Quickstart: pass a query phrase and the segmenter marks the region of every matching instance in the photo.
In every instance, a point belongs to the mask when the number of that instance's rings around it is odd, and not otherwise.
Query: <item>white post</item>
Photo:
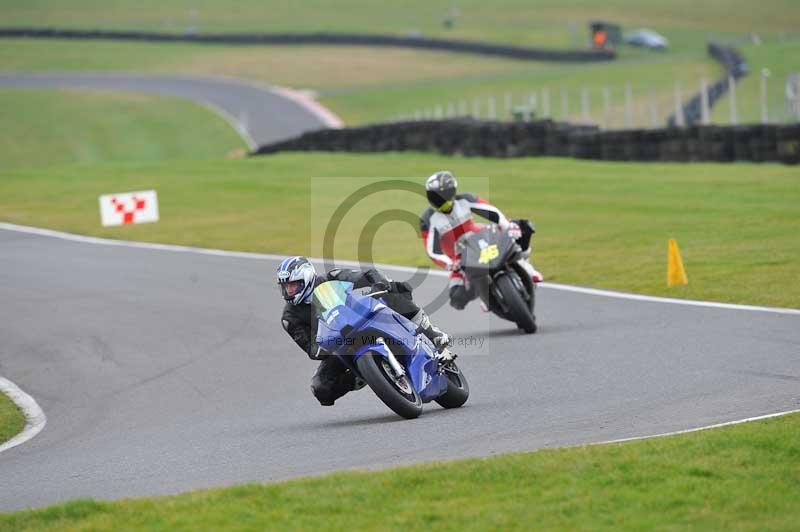
[[[475,119],[479,119],[480,115],[480,102],[476,97],[472,102],[472,117]]]
[[[435,107],[434,114],[434,118],[437,119],[441,119],[443,116],[443,111],[442,106],[437,104]]]
[[[527,120],[531,120],[534,116],[538,110],[537,107],[537,96],[535,92],[532,92],[529,96],[528,102],[526,106],[527,108],[526,117],[527,115]]]
[[[495,107],[495,100],[494,96],[489,96],[487,100],[487,120],[495,120],[496,116]]]
[[[583,122],[587,124],[591,122],[589,106],[589,98],[588,89],[584,87],[581,91],[582,120]]]
[[[685,127],[685,119],[682,101],[681,88],[680,82],[676,82],[675,85],[674,101],[675,107],[675,120],[676,126],[681,127]]]
[[[701,100],[701,123],[707,126],[710,122],[710,114],[708,94],[707,81],[704,77],[700,82]]]
[[[541,102],[541,115],[544,119],[544,117],[550,117],[550,108],[549,89],[545,87],[542,89]]]
[[[569,117],[569,107],[568,94],[566,90],[562,89],[561,92],[561,106],[562,108],[561,113],[561,117],[562,121],[568,121]]]
[[[658,120],[657,97],[654,88],[650,93],[650,99],[649,103],[650,111],[650,124],[651,128],[655,129],[658,125]]]
[[[447,107],[447,112],[446,116],[449,118],[453,118],[455,115],[455,106],[452,102],[448,102]]]
[[[736,89],[735,80],[733,76],[729,76],[728,79],[729,101],[730,121],[732,125],[738,124],[738,118],[736,96]]]
[[[767,78],[769,75],[769,70],[765,68],[761,70],[760,87],[760,118],[762,124],[766,124],[768,121],[767,92]]]
[[[463,117],[467,116],[467,103],[464,99],[459,102],[458,111],[458,116]]]
[[[626,83],[625,88],[625,100],[626,98],[625,107],[626,105],[625,114],[625,121],[626,129],[633,129],[633,103],[632,88],[630,83]]]
[[[606,129],[611,129],[612,114],[611,113],[611,89],[607,86],[603,88],[604,112],[604,123]]]
[[[504,96],[504,115],[507,119],[511,119],[512,98],[512,94],[508,91]]]

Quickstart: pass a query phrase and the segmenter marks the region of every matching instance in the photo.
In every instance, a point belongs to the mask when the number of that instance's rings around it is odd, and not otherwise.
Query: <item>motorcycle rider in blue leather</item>
[[[297,256],[284,259],[277,268],[277,280],[282,296],[286,302],[281,319],[282,326],[300,348],[313,360],[321,361],[311,380],[311,391],[322,405],[331,407],[337,399],[358,387],[363,386],[363,382],[356,382],[355,375],[334,356],[329,356],[316,342],[318,319],[311,301],[312,291],[323,282],[333,280],[352,282],[355,288],[371,287],[373,291],[388,291],[382,297],[387,306],[418,325],[418,333],[422,333],[434,343],[442,360],[453,356],[447,348],[451,341],[450,336],[431,324],[429,317],[412,299],[412,289],[408,283],[394,281],[375,269],[361,270],[333,269],[323,276],[318,275],[313,265],[306,257]]]

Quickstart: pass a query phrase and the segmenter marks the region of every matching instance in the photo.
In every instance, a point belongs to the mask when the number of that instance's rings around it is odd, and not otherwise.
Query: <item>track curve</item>
[[[343,397],[334,408],[319,407],[307,388],[314,365],[294,346],[279,324],[280,297],[271,280],[276,261],[268,257],[224,256],[93,244],[0,229],[0,370],[34,396],[48,415],[48,427],[32,441],[0,454],[0,510],[39,506],[78,497],[113,498],[174,493],[190,489],[253,481],[270,481],[351,468],[369,468],[601,441],[672,431],[798,408],[800,394],[800,316],[627,300],[545,288],[539,294],[540,333],[527,337],[471,306],[461,314],[447,307],[435,313],[435,322],[475,344],[460,347],[460,364],[470,381],[473,394],[465,407],[450,412],[429,404],[420,419],[400,421],[366,389]],[[431,301],[442,288],[443,278],[431,275],[416,291],[420,302]]]
[[[204,78],[161,75],[125,74],[0,73],[0,88],[63,88],[154,93],[162,95],[185,98],[209,107],[220,115],[236,129],[252,149],[261,145],[295,137],[307,131],[333,127],[341,127],[342,123],[335,115],[312,100],[288,89],[264,86],[229,78]]]

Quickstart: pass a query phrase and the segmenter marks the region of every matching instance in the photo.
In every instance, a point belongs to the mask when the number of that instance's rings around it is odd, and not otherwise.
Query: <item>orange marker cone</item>
[[[688,280],[680,254],[679,248],[675,239],[670,239],[668,245],[668,260],[667,283],[669,287],[677,285],[684,285],[688,284]]]

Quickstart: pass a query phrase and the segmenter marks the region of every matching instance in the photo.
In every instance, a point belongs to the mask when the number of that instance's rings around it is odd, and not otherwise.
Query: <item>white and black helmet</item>
[[[427,179],[425,187],[428,200],[431,206],[438,211],[447,212],[451,210],[457,187],[457,181],[451,172],[447,171],[439,171],[432,175]]]
[[[284,259],[279,266],[277,270],[277,282],[281,290],[282,296],[287,302],[297,305],[308,301],[314,289],[316,278],[316,271],[314,267],[306,257],[302,256],[296,256]]]

